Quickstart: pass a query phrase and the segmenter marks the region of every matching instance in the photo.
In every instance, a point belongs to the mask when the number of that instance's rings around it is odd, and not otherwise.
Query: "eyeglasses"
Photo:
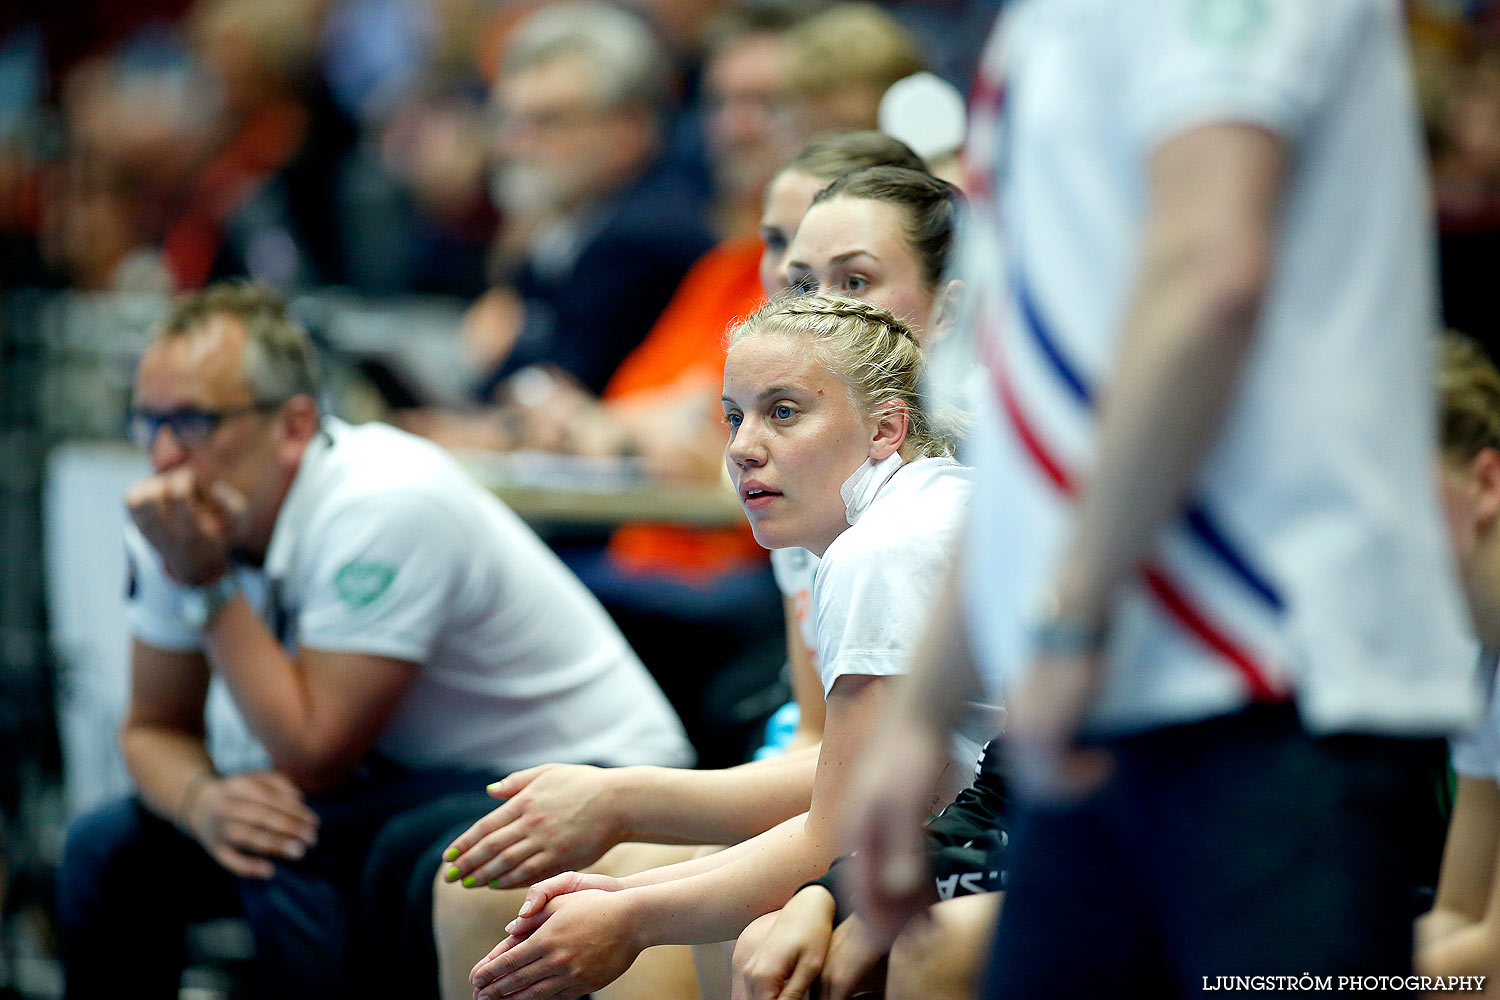
[[[280,403],[257,402],[246,405],[219,410],[211,410],[188,407],[162,412],[137,409],[129,415],[129,432],[136,445],[149,450],[164,426],[170,429],[175,440],[184,447],[196,447],[207,443],[225,420],[251,412],[263,413],[272,412],[281,407]]]

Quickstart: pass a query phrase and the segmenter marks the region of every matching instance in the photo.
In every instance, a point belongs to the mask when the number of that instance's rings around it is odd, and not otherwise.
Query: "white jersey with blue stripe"
[[[986,290],[974,319],[987,375],[970,453],[979,473],[967,569],[971,631],[993,684],[1012,683],[1028,661],[1027,628],[1032,599],[1051,574],[1068,531],[1072,494],[1092,463],[1096,409],[1109,375],[1136,273],[1148,207],[1146,163],[1162,142],[1201,125],[1236,122],[1266,129],[1286,142],[1288,162],[1275,267],[1255,337],[1216,443],[1202,462],[1184,506],[1114,607],[1104,686],[1092,723],[1100,731],[1126,731],[1220,715],[1255,701],[1294,699],[1310,731],[1442,732],[1465,723],[1475,706],[1464,615],[1442,530],[1433,480],[1432,334],[1437,326],[1424,158],[1408,80],[1398,4],[1379,0],[1023,0],[1013,5],[986,61],[973,132],[979,218],[965,256],[969,282]]]

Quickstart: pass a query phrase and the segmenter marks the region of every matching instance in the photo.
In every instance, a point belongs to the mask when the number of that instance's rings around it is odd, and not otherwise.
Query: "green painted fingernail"
[[[443,856],[445,861],[450,862],[456,861],[459,854],[459,851],[455,848],[449,848]]]
[[[466,888],[473,888],[478,884],[477,880],[474,876],[470,875],[463,878],[462,885]]]
[[[459,879],[461,875],[460,871],[455,867],[450,867],[445,876],[446,881],[450,882],[450,883]]]
[[[499,878],[489,882],[489,887],[493,889],[500,889],[501,887]]]
[[[486,786],[486,790],[490,792],[498,791],[503,783],[503,780],[491,783]]]

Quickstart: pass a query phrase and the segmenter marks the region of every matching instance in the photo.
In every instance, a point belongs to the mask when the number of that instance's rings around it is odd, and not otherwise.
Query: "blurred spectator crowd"
[[[1431,148],[1434,188],[1441,240],[1443,313],[1449,326],[1474,333],[1493,354],[1498,345],[1495,338],[1496,303],[1486,280],[1489,263],[1500,248],[1500,10],[1490,3],[1471,0],[1426,0],[1412,5],[1413,61]]]
[[[335,287],[372,300],[445,295],[463,306],[457,337],[472,409],[436,412],[398,386],[380,386],[398,423],[451,446],[536,449],[639,459],[658,476],[717,478],[722,471],[720,330],[778,283],[764,263],[786,247],[766,185],[813,136],[879,128],[897,132],[941,176],[957,178],[958,137],[927,141],[941,117],[918,97],[916,120],[881,102],[891,85],[927,70],[966,94],[1001,0],[894,0],[882,4],[812,0],[13,0],[0,5],[0,294],[17,288],[171,295],[242,275],[294,296]],[[1486,0],[1408,0],[1414,67],[1431,150],[1445,320],[1497,352],[1496,300],[1485,279],[1500,246],[1500,10]],[[601,560],[571,552],[569,564],[601,598],[670,692],[705,673],[681,624],[657,637],[655,603],[713,618],[708,577],[749,566],[764,579],[764,554],[744,529],[690,532],[630,525],[613,536]],[[644,592],[633,571],[667,569],[693,582],[691,594]],[[742,580],[719,580],[723,607],[744,607]],[[780,598],[760,579],[774,646]]]
[[[47,4],[22,1],[0,15],[0,284],[102,290],[189,291],[217,278],[246,274],[287,291],[334,284],[375,296],[441,292],[471,299],[515,271],[519,253],[547,226],[546,207],[651,179],[693,225],[725,236],[752,223],[768,173],[814,131],[875,125],[872,109],[887,84],[927,64],[965,86],[998,2],[908,2],[878,10],[849,4],[821,21],[807,19],[829,6],[813,2],[729,3],[641,0],[626,7],[630,23],[600,32],[616,50],[576,66],[518,51],[504,64],[518,25],[544,4],[529,0],[149,0],[125,5],[100,0]],[[549,62],[551,75],[519,67]]]
[[[623,89],[588,91],[586,76],[563,65],[550,76],[505,68],[506,46],[542,0],[76,0],[64,3],[19,0],[0,9],[0,289],[23,287],[172,292],[196,289],[217,278],[246,274],[289,292],[332,285],[377,298],[431,292],[475,301],[488,289],[512,287],[539,242],[554,261],[567,239],[545,215],[547,202],[587,199],[634,186],[648,195],[636,208],[680,213],[653,221],[681,239],[680,255],[752,229],[769,173],[810,135],[831,129],[873,127],[876,101],[889,83],[925,66],[966,91],[999,0],[902,0],[877,6],[800,0],[633,0],[624,6],[641,37],[620,40],[619,58],[644,60]],[[1409,0],[1417,77],[1430,134],[1443,241],[1445,305],[1450,326],[1483,331],[1494,308],[1473,287],[1500,233],[1500,17],[1488,0]],[[525,326],[512,298],[485,299],[467,327],[476,371],[482,371]],[[669,286],[638,303],[644,314],[580,380],[596,392],[672,291]],[[683,271],[667,260],[657,282],[672,285]],[[636,71],[593,66],[596,76]]]

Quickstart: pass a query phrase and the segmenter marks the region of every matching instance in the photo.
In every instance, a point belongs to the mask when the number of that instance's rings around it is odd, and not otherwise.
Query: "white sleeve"
[[[1490,719],[1486,720],[1472,731],[1450,738],[1450,748],[1452,767],[1457,774],[1467,777],[1484,779],[1492,781],[1500,780],[1497,753],[1495,734]]]
[[[154,647],[175,652],[189,652],[201,650],[203,646],[201,632],[188,626],[181,617],[180,588],[169,579],[156,552],[133,525],[127,525],[125,535],[127,580],[126,589],[127,618],[132,636]]]
[[[297,569],[303,597],[298,623],[298,641],[302,647],[328,651],[364,653],[421,663],[426,662],[451,620],[467,566],[472,563],[471,540],[465,539],[459,523],[429,497],[399,491],[361,497],[327,516],[303,542],[311,549],[299,556]]]
[[[1500,780],[1500,691],[1497,687],[1494,664],[1485,661],[1484,669],[1490,672],[1486,675],[1488,693],[1484,715],[1471,731],[1450,738],[1451,763],[1454,771],[1463,776],[1494,781]]]
[[[1382,16],[1395,16],[1384,0],[1135,0],[1118,6],[1131,42],[1125,62],[1119,107],[1126,110],[1126,125],[1147,151],[1176,134],[1212,122],[1236,121],[1263,126],[1292,142],[1318,110],[1346,62],[1352,46],[1365,43]]]
[[[880,676],[906,673],[916,644],[930,614],[940,581],[944,578],[950,555],[935,539],[891,539],[888,544],[831,550],[821,563],[813,592],[817,629],[819,664],[825,696],[839,677],[850,674]]]

